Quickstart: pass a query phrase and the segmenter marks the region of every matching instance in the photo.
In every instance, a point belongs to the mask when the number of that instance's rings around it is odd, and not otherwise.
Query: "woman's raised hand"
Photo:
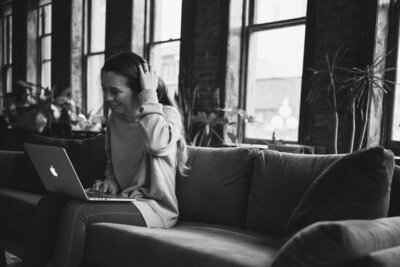
[[[149,67],[146,61],[143,64],[139,65],[139,70],[140,76],[141,86],[144,91],[146,89],[151,90],[156,90],[158,85],[158,77],[155,71],[151,66]]]

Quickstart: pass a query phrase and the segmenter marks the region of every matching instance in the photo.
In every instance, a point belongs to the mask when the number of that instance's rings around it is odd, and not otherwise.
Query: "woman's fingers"
[[[144,73],[144,70],[142,65],[140,63],[138,67],[139,68],[139,72],[141,77],[143,77]]]
[[[158,82],[158,78],[155,72],[151,66],[149,68],[149,66],[145,61],[144,63],[139,65],[138,67],[139,69],[141,85],[142,89],[146,89],[155,90],[157,89]]]
[[[102,180],[95,180],[94,184],[93,185],[93,190],[98,191],[100,191],[101,186],[102,188],[103,182]]]
[[[149,67],[146,61],[145,63],[144,61],[143,65],[143,69],[145,73],[149,72]]]

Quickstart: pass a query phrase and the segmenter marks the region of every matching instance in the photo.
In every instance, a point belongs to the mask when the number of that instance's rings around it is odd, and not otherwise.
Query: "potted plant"
[[[325,66],[319,70],[311,69],[313,72],[313,83],[307,99],[311,104],[321,96],[324,91],[328,94],[328,102],[334,118],[333,150],[335,154],[338,153],[337,144],[339,124],[338,103],[337,99],[340,94],[346,108],[352,115],[351,132],[349,146],[349,152],[363,148],[362,147],[365,139],[367,126],[370,119],[370,109],[372,104],[374,94],[381,93],[387,93],[390,89],[389,84],[395,83],[385,78],[386,73],[395,69],[393,68],[379,68],[387,55],[377,57],[369,64],[362,68],[352,67],[343,67],[338,65],[337,61],[341,53],[340,47],[335,53],[332,60],[325,53]],[[355,135],[358,128],[360,133],[358,145],[355,147]],[[356,114],[359,114],[361,121],[361,126],[357,126]]]

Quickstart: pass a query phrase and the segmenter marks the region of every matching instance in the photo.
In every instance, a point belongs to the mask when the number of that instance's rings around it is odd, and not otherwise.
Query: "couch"
[[[293,154],[251,147],[223,148],[188,147],[191,172],[186,178],[177,174],[176,186],[180,215],[177,225],[170,229],[156,229],[109,223],[95,223],[88,228],[83,266],[295,266],[395,266],[400,260],[400,216],[400,180],[400,167],[396,166],[391,152],[382,148],[374,148],[349,155],[311,155]],[[0,151],[0,247],[24,259],[27,236],[37,203],[46,192],[25,151]],[[83,140],[66,140],[31,136],[25,142],[63,146],[67,151],[84,186],[89,186],[102,175],[105,162],[104,147],[104,136]]]

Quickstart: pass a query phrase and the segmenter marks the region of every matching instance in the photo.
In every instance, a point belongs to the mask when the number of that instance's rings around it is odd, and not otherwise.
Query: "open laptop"
[[[24,143],[24,146],[36,169],[45,187],[48,191],[61,193],[78,199],[90,201],[132,201],[134,200],[118,195],[113,195],[105,193],[92,191],[91,188],[85,190],[73,166],[67,153],[64,148],[55,146],[50,146]]]

